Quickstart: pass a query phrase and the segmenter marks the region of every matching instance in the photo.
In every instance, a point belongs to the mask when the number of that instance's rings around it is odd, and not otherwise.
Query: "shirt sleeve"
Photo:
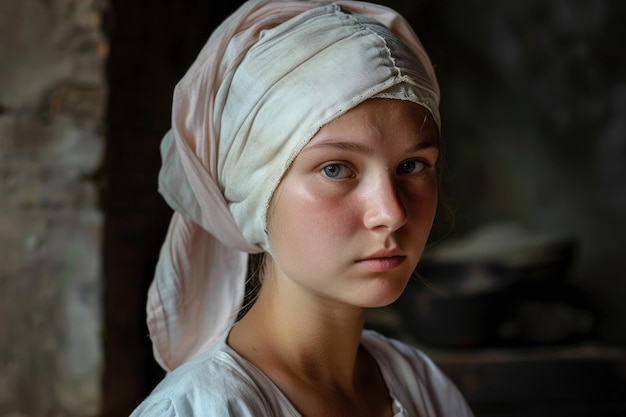
[[[158,401],[152,402],[145,401],[136,408],[130,415],[130,417],[175,417],[179,416],[171,400],[169,399],[163,399]]]
[[[243,397],[236,397],[225,394],[219,398],[209,396],[205,396],[198,401],[194,401],[189,398],[179,398],[176,402],[169,398],[152,401],[150,397],[134,410],[130,417],[202,417],[206,415],[213,417],[249,417],[266,416],[270,417],[274,415],[263,405],[262,401],[249,401],[249,398]]]
[[[204,417],[208,415],[212,417],[241,417],[272,416],[276,414],[259,388],[248,375],[220,360],[202,363],[198,366],[186,366],[168,375],[155,389],[133,412],[129,417]]]

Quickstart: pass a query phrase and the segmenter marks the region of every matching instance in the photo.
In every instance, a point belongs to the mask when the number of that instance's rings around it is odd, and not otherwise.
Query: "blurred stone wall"
[[[0,416],[87,416],[98,414],[101,399],[102,347],[102,315],[101,230],[103,217],[97,206],[97,191],[92,177],[100,164],[103,153],[103,124],[106,95],[104,64],[108,48],[100,29],[104,3],[97,0],[0,0]]]

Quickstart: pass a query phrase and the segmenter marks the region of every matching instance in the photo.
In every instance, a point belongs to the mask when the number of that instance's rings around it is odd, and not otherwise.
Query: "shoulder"
[[[406,407],[412,409],[416,415],[441,416],[451,415],[472,417],[472,414],[464,398],[453,383],[425,353],[416,347],[400,341],[386,337],[376,332],[367,330],[363,334],[362,342],[364,347],[375,357],[384,376],[391,393]]]
[[[172,371],[161,381],[150,395],[136,408],[130,417],[185,417],[209,414],[216,417],[227,416],[243,416],[272,415],[271,408],[256,380],[251,376],[249,370],[236,359],[222,349],[215,349],[201,355]]]

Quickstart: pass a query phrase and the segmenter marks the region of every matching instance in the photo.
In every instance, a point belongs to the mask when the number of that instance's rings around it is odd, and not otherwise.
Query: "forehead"
[[[336,119],[322,127],[305,148],[310,147],[325,141],[351,138],[355,140],[364,139],[368,137],[379,137],[383,140],[388,141],[395,139],[409,138],[435,144],[439,144],[439,131],[430,112],[424,107],[411,101],[381,98],[369,99],[355,107]]]

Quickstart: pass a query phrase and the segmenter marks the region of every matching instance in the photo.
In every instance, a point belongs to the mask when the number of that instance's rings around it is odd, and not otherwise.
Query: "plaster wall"
[[[103,155],[102,130],[106,97],[106,85],[103,69],[108,47],[100,31],[103,3],[96,0],[54,1],[32,0],[0,0],[0,416],[86,416],[98,414],[101,398],[100,384],[103,354],[101,333],[102,321],[101,226],[104,218],[97,206],[97,192],[93,178]]]

